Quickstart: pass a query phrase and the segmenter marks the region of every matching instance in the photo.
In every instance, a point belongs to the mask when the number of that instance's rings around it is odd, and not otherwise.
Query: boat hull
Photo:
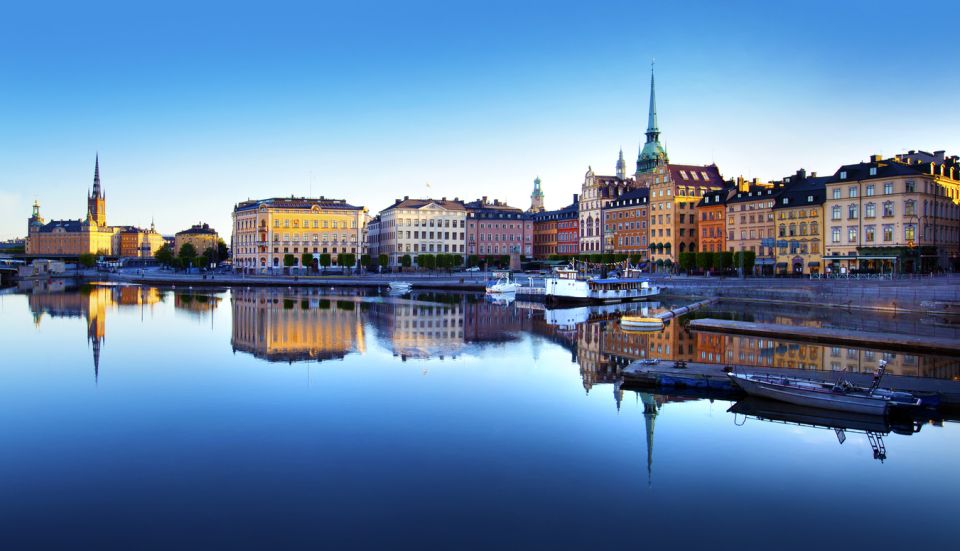
[[[889,402],[881,398],[834,392],[828,390],[816,391],[800,386],[792,386],[788,384],[778,384],[765,380],[758,380],[742,375],[730,373],[728,375],[735,384],[749,395],[755,396],[802,406],[854,413],[873,415],[885,415],[889,408]]]

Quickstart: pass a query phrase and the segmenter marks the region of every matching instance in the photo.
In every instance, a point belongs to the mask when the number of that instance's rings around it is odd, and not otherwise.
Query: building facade
[[[533,234],[533,257],[537,259],[547,259],[553,255],[568,256],[574,256],[579,254],[579,238],[578,195],[574,194],[572,203],[566,207],[556,210],[537,213],[532,216]]]
[[[233,226],[232,247],[234,268],[250,273],[264,273],[282,269],[285,255],[290,254],[294,256],[296,266],[301,266],[303,253],[320,254],[330,254],[332,261],[336,263],[339,254],[363,254],[363,226],[367,220],[365,207],[351,205],[340,199],[291,197],[250,200],[235,205],[233,213]]]
[[[644,188],[628,191],[609,203],[603,214],[605,235],[609,241],[604,250],[631,255],[640,255],[642,261],[648,260],[648,211],[649,189]]]
[[[465,204],[466,210],[466,255],[495,256],[515,254],[529,257],[533,257],[533,217],[498,200],[489,201],[487,197],[482,198]]]
[[[748,181],[738,177],[736,191],[727,198],[727,248],[732,253],[749,251],[755,253],[754,273],[758,275],[773,275],[776,258],[775,223],[773,209],[782,187],[775,183],[760,182],[756,179]]]
[[[198,255],[202,255],[206,250],[211,249],[217,251],[219,240],[217,232],[206,223],[198,223],[190,228],[176,233],[174,237],[174,247],[176,255],[179,255],[183,246],[188,243],[192,245]]]
[[[467,209],[459,199],[411,199],[406,195],[403,199],[397,199],[394,204],[381,211],[377,237],[379,254],[386,254],[389,258],[389,265],[394,267],[399,266],[404,255],[410,255],[412,264],[416,266],[416,258],[420,253],[437,254],[465,254],[466,226]]]
[[[794,175],[783,179],[784,186],[777,199],[773,210],[776,223],[776,251],[775,274],[807,275],[822,273],[823,235],[823,206],[826,194],[825,187],[826,177],[808,176],[805,171],[801,170]]]
[[[713,191],[705,194],[696,207],[699,237],[698,252],[721,252],[726,251],[726,199],[734,190],[730,188],[725,188],[718,191]]]
[[[604,252],[605,240],[603,225],[603,210],[614,200],[636,187],[634,180],[622,177],[620,175],[610,176],[596,175],[590,166],[585,175],[579,199],[578,209],[579,221],[579,252],[589,254],[596,254]]]
[[[126,227],[120,230],[117,234],[118,243],[115,247],[118,256],[123,257],[131,257],[148,258],[153,257],[156,253],[165,243],[163,236],[156,232],[154,225],[151,223],[150,228],[146,230],[141,228],[133,227]]]
[[[856,272],[910,273],[931,271],[957,267],[960,235],[960,168],[951,160],[925,162],[917,153],[886,159],[876,154],[866,162],[842,166],[825,184],[824,223],[827,231],[824,260],[828,272],[841,275]]]

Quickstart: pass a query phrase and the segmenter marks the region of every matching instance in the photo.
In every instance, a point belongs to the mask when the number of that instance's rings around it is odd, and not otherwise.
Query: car
[[[472,266],[474,267],[469,267],[464,270],[464,271],[469,272],[479,272],[480,270],[480,268],[476,266]]]

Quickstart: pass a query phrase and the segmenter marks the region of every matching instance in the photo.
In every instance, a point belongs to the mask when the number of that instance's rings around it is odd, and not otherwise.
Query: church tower
[[[541,189],[541,179],[537,176],[534,181],[534,188],[531,197],[531,204],[529,212],[533,213],[544,212],[544,195]]]
[[[622,147],[619,152],[619,156],[618,160],[616,164],[616,177],[621,180],[626,180],[626,166],[623,154]]]
[[[651,66],[650,103],[649,102],[648,125],[646,132],[646,141],[640,151],[637,162],[637,175],[653,171],[657,167],[668,163],[669,161],[666,151],[659,141],[660,132],[658,126],[658,121],[656,107],[654,74],[652,64]]]
[[[95,169],[94,182],[92,192],[88,194],[88,211],[92,217],[93,222],[98,226],[106,226],[105,205],[105,196],[101,188],[99,169],[99,160],[97,154],[95,165]]]

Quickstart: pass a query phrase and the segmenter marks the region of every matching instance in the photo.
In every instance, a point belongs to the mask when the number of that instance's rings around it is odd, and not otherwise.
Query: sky
[[[23,237],[34,199],[47,219],[84,218],[95,156],[99,152],[108,224],[148,226],[153,219],[159,232],[170,235],[203,220],[228,237],[233,206],[241,200],[289,195],[338,197],[376,213],[400,197],[497,198],[527,209],[534,178],[541,177],[547,209],[568,205],[590,166],[599,174],[613,174],[619,148],[633,168],[646,126],[651,60],[655,60],[659,125],[671,162],[718,165],[724,177],[780,178],[801,168],[831,174],[841,164],[916,149],[960,154],[960,42],[953,40],[956,10],[947,2],[907,6],[901,2],[574,2],[556,1],[394,2],[47,2],[39,0],[5,5],[0,28],[0,240]]]

